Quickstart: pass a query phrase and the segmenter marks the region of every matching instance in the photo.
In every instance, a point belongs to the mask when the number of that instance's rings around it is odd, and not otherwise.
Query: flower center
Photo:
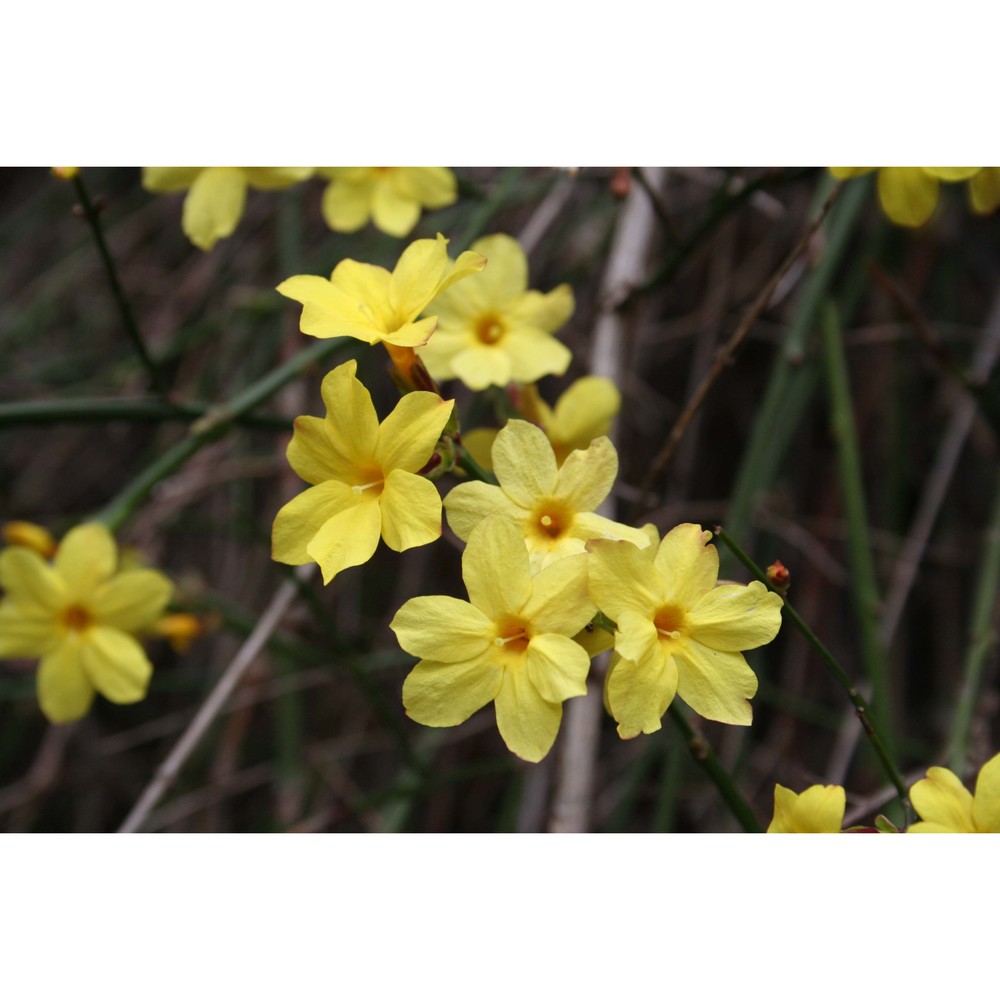
[[[535,509],[532,516],[532,524],[536,533],[544,540],[558,540],[568,532],[573,522],[573,512],[566,503],[555,498],[546,498]]]
[[[505,330],[503,325],[495,315],[491,314],[487,314],[480,317],[476,323],[475,332],[476,336],[480,342],[486,345],[493,345],[503,337]]]
[[[497,623],[497,634],[494,640],[495,645],[501,650],[505,652],[520,654],[526,651],[531,638],[528,623],[518,617],[508,616]]]
[[[62,611],[60,618],[61,623],[69,630],[74,631],[82,631],[89,627],[93,622],[92,614],[85,608],[78,605],[71,605]]]
[[[653,622],[659,634],[663,639],[681,639],[686,623],[686,616],[683,609],[669,604],[660,607],[654,616]]]
[[[356,496],[361,496],[368,492],[368,498],[375,499],[382,494],[384,487],[384,476],[382,470],[376,466],[356,469],[356,477],[363,481],[352,486],[352,491]]]

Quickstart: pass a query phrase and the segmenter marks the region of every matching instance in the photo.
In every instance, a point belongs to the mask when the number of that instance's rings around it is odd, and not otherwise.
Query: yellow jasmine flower
[[[878,169],[877,183],[880,201],[885,214],[896,223],[911,227],[921,226],[931,217],[938,202],[940,181],[953,182],[969,179],[978,173],[981,167],[830,167],[830,171],[837,179],[849,179]]]
[[[518,408],[525,419],[540,426],[549,438],[560,467],[572,451],[586,449],[595,438],[608,435],[614,417],[620,409],[621,396],[613,381],[605,377],[586,376],[574,381],[559,398],[553,409],[543,400],[534,384],[524,385],[521,391]],[[478,464],[492,471],[491,447],[499,431],[489,428],[477,428],[462,435],[462,443]]]
[[[354,232],[360,229],[371,219],[377,228],[392,236],[403,237],[409,234],[417,224],[422,208],[437,209],[453,204],[457,199],[457,182],[451,170],[444,167],[335,167],[318,169],[319,175],[331,179],[324,193],[322,205],[323,216],[330,228],[339,232]]]
[[[292,276],[277,287],[279,293],[304,305],[299,326],[303,333],[320,338],[347,336],[367,342],[412,348],[426,343],[437,323],[437,316],[416,319],[440,291],[484,268],[487,262],[480,254],[466,251],[453,263],[448,256],[446,239],[439,233],[437,238],[414,241],[405,249],[391,273],[384,268],[347,259],[339,263],[329,279],[311,275]]]
[[[595,612],[586,592],[585,554],[570,556],[531,576],[527,550],[518,532],[501,518],[491,517],[471,533],[462,561],[469,602],[446,596],[420,596],[407,601],[390,624],[403,650],[421,658],[403,683],[403,703],[408,715],[421,724],[435,727],[456,726],[493,700],[498,728],[507,747],[519,757],[535,763],[549,752],[560,726],[563,700],[585,694],[590,657],[573,639]]]
[[[190,189],[183,206],[182,229],[193,244],[205,251],[210,250],[218,240],[230,236],[235,230],[244,211],[247,188],[270,190],[285,188],[308,178],[313,172],[313,168],[301,167],[144,167],[142,182],[145,189],[155,193],[166,193]]]
[[[970,794],[956,775],[947,768],[931,767],[927,772],[927,777],[917,782],[910,790],[910,800],[922,821],[912,824],[906,832],[915,833],[1000,833],[1000,753],[982,766],[977,778],[975,795]]]
[[[719,560],[715,546],[707,544],[713,535],[696,524],[682,524],[669,531],[658,545],[641,550],[629,543],[596,540],[588,544],[591,596],[601,611],[617,623],[615,647],[620,659],[607,676],[607,701],[621,737],[626,739],[661,729],[661,719],[676,694],[705,719],[746,726],[753,720],[749,700],[757,691],[757,679],[740,652],[771,642],[780,628],[782,600],[760,583],[717,585]]]
[[[153,668],[134,636],[158,618],[171,596],[171,583],[161,573],[147,569],[118,571],[118,553],[112,536],[102,524],[92,523],[73,528],[64,538],[51,565],[30,547],[13,546],[0,553],[0,584],[7,593],[0,603],[0,657],[40,657],[37,683],[40,708],[52,723],[65,723],[85,716],[97,691],[114,703],[133,703],[144,698]]]
[[[618,472],[618,455],[608,437],[597,438],[587,450],[573,452],[559,469],[551,444],[541,429],[523,420],[511,420],[498,434],[492,448],[492,462],[499,486],[474,481],[455,486],[444,500],[449,525],[461,539],[468,540],[474,528],[490,514],[498,514],[517,528],[528,546],[533,571],[571,554],[584,552],[587,541],[596,538],[626,539],[644,548],[650,541],[644,531],[622,525],[593,512],[609,494]]]
[[[840,833],[843,825],[846,803],[845,791],[842,786],[828,785],[815,785],[798,794],[776,783],[774,795],[774,816],[767,830],[768,833]]]
[[[439,293],[429,308],[439,316],[435,336],[419,353],[432,376],[438,380],[457,378],[476,391],[491,385],[506,386],[510,381],[533,382],[547,374],[564,374],[572,357],[569,349],[551,335],[568,321],[574,307],[573,293],[566,283],[546,294],[528,290],[528,260],[516,239],[500,233],[477,240],[471,248],[491,260],[488,269],[456,289]]]
[[[2,530],[3,541],[9,545],[19,545],[27,547],[37,552],[46,559],[50,559],[55,553],[57,549],[57,542],[48,530],[39,525],[24,521],[11,521],[5,523]]]
[[[322,395],[328,412],[325,419],[305,415],[296,419],[287,457],[296,474],[313,486],[281,508],[273,525],[272,558],[292,566],[317,561],[327,584],[343,569],[366,562],[374,553],[380,536],[396,552],[432,542],[441,535],[441,499],[435,485],[418,473],[429,459],[452,412],[454,401],[445,401],[429,391],[407,393],[380,425],[369,391],[355,376],[357,364],[353,359],[330,372],[322,382]]]

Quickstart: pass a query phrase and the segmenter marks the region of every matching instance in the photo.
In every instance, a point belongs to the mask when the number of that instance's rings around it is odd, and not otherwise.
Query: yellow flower
[[[846,803],[845,791],[842,786],[828,785],[815,785],[798,794],[780,785],[776,785],[774,795],[774,816],[767,830],[768,833],[840,833],[843,825]]]
[[[757,691],[757,679],[740,652],[771,642],[780,628],[782,600],[760,583],[717,585],[719,560],[716,547],[707,544],[712,535],[695,524],[681,524],[669,532],[658,545],[641,550],[629,543],[598,540],[588,543],[591,596],[601,611],[617,623],[615,647],[620,659],[606,677],[607,701],[621,737],[626,739],[661,729],[661,719],[676,694],[704,719],[747,726],[753,718],[749,700]]]
[[[373,344],[382,342],[388,345],[411,348],[425,343],[435,328],[438,319],[433,315],[417,321],[417,317],[440,291],[485,267],[487,261],[479,254],[466,251],[454,262],[447,256],[447,239],[438,233],[437,239],[414,240],[404,251],[391,273],[384,268],[347,259],[339,263],[329,279],[311,275],[292,276],[276,288],[283,295],[304,305],[299,326],[303,333],[320,338],[348,336]]]
[[[927,772],[927,777],[917,782],[910,790],[910,800],[922,821],[912,824],[906,832],[915,833],[1000,833],[1000,753],[982,766],[977,778],[975,795],[970,794],[956,775],[947,768],[931,767]]]
[[[437,209],[453,204],[457,199],[457,182],[451,170],[444,167],[335,167],[318,169],[318,174],[331,180],[323,195],[322,213],[330,228],[339,232],[354,232],[362,228],[371,218],[377,228],[392,236],[403,237],[409,234],[417,224],[422,208]]]
[[[587,541],[596,538],[627,539],[644,548],[650,540],[643,531],[622,525],[593,512],[610,492],[619,468],[617,454],[609,439],[602,437],[593,442],[587,450],[571,453],[560,470],[551,445],[542,430],[527,421],[512,420],[498,433],[491,452],[498,487],[481,482],[464,483],[453,488],[444,501],[449,525],[460,538],[468,540],[473,529],[490,514],[498,514],[515,526],[527,543],[533,572],[566,555],[584,552]]]
[[[248,186],[264,191],[285,188],[308,178],[313,172],[313,168],[299,167],[144,167],[142,183],[146,190],[156,193],[165,193],[190,189],[183,204],[182,229],[193,244],[205,251],[210,250],[218,240],[229,236],[235,231],[244,210]]]
[[[558,399],[553,409],[543,400],[534,384],[525,385],[521,390],[518,408],[525,419],[540,426],[544,430],[552,445],[559,466],[573,450],[585,450],[596,438],[608,435],[614,417],[620,409],[621,396],[613,381],[604,377],[586,376],[574,381]],[[491,428],[478,428],[463,434],[462,443],[478,464],[492,471],[491,448],[498,431]]]
[[[297,418],[286,456],[295,472],[313,486],[280,509],[273,525],[272,556],[278,562],[294,565],[317,561],[327,584],[340,570],[366,562],[374,554],[380,535],[391,549],[399,552],[434,541],[441,535],[441,500],[435,484],[417,473],[428,462],[455,404],[427,391],[407,393],[380,426],[369,392],[355,376],[357,364],[353,359],[330,372],[321,383],[327,418],[304,416]]]
[[[37,681],[40,708],[52,723],[65,723],[86,715],[96,691],[114,703],[132,703],[144,698],[153,668],[134,635],[156,620],[171,597],[171,584],[161,573],[149,569],[117,571],[117,550],[112,536],[102,524],[80,525],[65,536],[51,565],[30,548],[15,546],[0,552],[0,583],[7,594],[0,603],[0,657],[40,657]]]
[[[551,748],[560,726],[563,700],[585,694],[590,656],[573,638],[593,615],[594,608],[586,593],[585,554],[568,557],[531,576],[527,551],[516,529],[501,519],[493,516],[471,533],[462,561],[469,602],[446,596],[421,596],[407,601],[390,624],[403,650],[421,658],[403,683],[403,703],[408,715],[421,724],[435,727],[456,726],[493,700],[498,728],[508,749],[531,763],[541,760]]]
[[[39,525],[24,521],[11,521],[4,524],[2,532],[3,541],[9,545],[20,545],[32,549],[47,559],[51,559],[57,549],[57,544],[54,538],[48,530]]]
[[[551,335],[568,321],[574,307],[573,293],[566,283],[546,294],[528,290],[527,258],[517,241],[509,236],[498,234],[479,239],[471,248],[491,260],[489,268],[457,289],[439,294],[429,307],[439,316],[435,337],[418,353],[435,379],[457,378],[476,391],[491,385],[506,386],[510,381],[533,382],[547,374],[564,374],[572,357],[569,349]]]
[[[973,178],[982,168],[973,167],[830,167],[830,171],[837,179],[849,179],[877,169],[879,198],[885,213],[891,220],[901,225],[916,227],[922,225],[931,217],[938,202],[940,181],[953,182]]]

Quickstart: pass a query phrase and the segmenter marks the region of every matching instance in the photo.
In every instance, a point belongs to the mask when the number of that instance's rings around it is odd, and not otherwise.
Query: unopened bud
[[[790,583],[790,572],[781,561],[776,560],[766,568],[766,575],[769,581],[776,590],[783,593],[788,587]]]
[[[2,530],[3,541],[8,545],[20,546],[32,549],[46,559],[50,559],[56,553],[57,543],[53,536],[42,526],[25,521],[11,521],[4,524]]]
[[[185,652],[194,640],[204,633],[208,624],[207,620],[188,613],[173,613],[160,618],[152,627],[153,634],[167,639],[174,650],[179,653]]]
[[[52,167],[51,172],[55,178],[68,181],[73,179],[79,172],[79,167]]]

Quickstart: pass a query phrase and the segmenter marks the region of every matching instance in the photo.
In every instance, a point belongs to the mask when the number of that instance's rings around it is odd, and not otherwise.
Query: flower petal
[[[939,832],[972,833],[976,830],[973,815],[973,797],[954,773],[943,767],[930,767],[927,772],[927,776],[914,784],[910,790],[910,799],[914,808],[924,822],[912,824],[907,832]]]
[[[969,181],[968,187],[969,199],[973,211],[979,214],[991,214],[1000,204],[1000,168],[994,167],[986,167]]]
[[[315,416],[298,416],[294,422],[294,432],[286,452],[288,462],[297,475],[310,484],[317,485],[328,480],[350,481],[355,467],[349,459],[335,450],[327,429],[331,422]]]
[[[36,551],[20,546],[11,546],[0,552],[0,587],[25,611],[30,610],[34,616],[43,611],[53,615],[66,604],[66,588],[62,579]]]
[[[494,633],[492,622],[477,608],[468,602],[446,596],[418,596],[407,601],[396,614],[390,624],[402,649],[414,656],[443,663],[456,663],[474,660],[492,648]]]
[[[692,709],[705,719],[736,725],[750,725],[752,721],[752,710],[748,700],[757,692],[757,678],[742,655],[737,652],[726,652],[710,649],[693,639],[677,646],[674,653],[679,675],[677,693]]]
[[[767,833],[839,833],[842,827],[846,805],[845,790],[840,786],[812,786],[799,795],[780,785],[776,785],[774,796],[775,805],[773,818],[767,829]]]
[[[351,360],[337,367],[327,374],[323,380],[321,391],[327,410],[327,422],[326,433],[333,449],[357,465],[365,465],[373,462],[379,437],[379,422],[369,391],[356,376],[357,361]],[[356,485],[365,485],[359,481]]]
[[[499,233],[480,238],[473,243],[471,249],[488,260],[488,265],[481,273],[469,279],[456,294],[462,295],[467,291],[474,295],[482,307],[500,309],[510,306],[528,288],[528,262],[524,251],[517,240],[508,235]]]
[[[557,495],[566,500],[576,511],[589,512],[595,511],[611,491],[619,468],[617,452],[610,440],[606,436],[593,441],[585,451],[575,451],[567,457],[558,473]]]
[[[82,644],[76,641],[65,641],[41,660],[37,676],[37,691],[40,708],[48,720],[55,724],[67,723],[83,717],[89,710],[94,697],[94,688],[83,668],[81,652]]]
[[[338,263],[331,275],[330,284],[341,298],[337,301],[349,305],[353,317],[365,316],[366,320],[382,331],[386,331],[398,324],[390,306],[391,273],[383,267],[346,258]]]
[[[715,586],[718,576],[719,558],[716,546],[708,544],[712,536],[712,532],[703,530],[699,524],[686,523],[677,526],[665,535],[655,557],[655,564],[665,582],[664,598],[669,603],[690,609],[707,592]]]
[[[454,408],[454,400],[444,400],[433,392],[415,391],[404,395],[394,409],[380,426],[374,454],[378,463],[385,472],[395,469],[401,469],[409,473],[416,473],[426,464],[434,450]]]
[[[534,290],[526,292],[517,302],[510,311],[511,323],[536,328],[552,334],[562,327],[572,315],[575,303],[572,290],[569,285],[563,284],[545,294]]]
[[[413,669],[404,681],[402,693],[403,703],[407,716],[426,726],[441,727],[458,725],[495,698],[501,687],[503,671],[492,652],[488,651],[474,659],[457,663],[422,660]]]
[[[978,167],[923,167],[922,170],[926,173],[941,180],[949,182],[956,182],[966,180],[979,173],[984,168]]]
[[[544,634],[534,636],[530,641],[525,655],[528,678],[543,699],[552,703],[560,703],[568,698],[586,695],[587,691],[586,677],[589,671],[590,659],[585,650],[571,638],[563,635]]]
[[[575,515],[569,534],[574,538],[586,541],[593,539],[619,540],[626,541],[641,549],[650,547],[650,537],[643,529],[633,528],[591,512],[582,512]],[[652,549],[650,555],[650,563],[656,550]]]
[[[347,568],[365,563],[373,556],[379,540],[381,531],[380,504],[374,500],[365,498],[361,503],[337,513],[323,524],[307,546],[307,554],[319,564],[323,576],[324,584],[328,584],[338,573]],[[320,486],[312,488],[318,490],[324,488]]]
[[[619,659],[609,674],[605,692],[608,708],[618,724],[617,730],[621,739],[631,739],[642,733],[652,733],[662,728],[661,720],[675,695],[678,683],[678,672],[672,657],[667,656],[658,662],[640,665],[626,659]]]
[[[494,516],[484,521],[471,532],[462,560],[462,573],[472,604],[495,623],[505,615],[519,615],[532,594],[533,585],[529,569],[529,557],[523,537],[511,524],[502,518]]]
[[[887,216],[898,224],[914,227],[924,224],[932,215],[938,202],[939,182],[920,168],[898,167],[882,167],[878,174],[878,188],[881,204]]]
[[[667,654],[655,624],[648,616],[638,614],[631,610],[624,610],[617,621],[618,630],[615,637],[615,651],[624,659],[632,661],[638,666],[659,669],[658,664],[662,663]]]
[[[747,585],[725,585],[715,587],[702,596],[688,612],[688,623],[692,637],[710,648],[726,651],[740,651],[756,648],[773,640],[781,625],[782,599],[758,581],[754,581]]]
[[[207,168],[201,167],[144,167],[142,174],[142,186],[149,191],[159,193],[165,193],[185,190],[191,186],[199,174]]]
[[[97,586],[112,576],[117,565],[117,549],[112,535],[104,525],[99,523],[89,523],[74,528],[63,538],[54,561],[55,570],[65,583],[67,595],[71,599],[83,599],[89,596]]]
[[[447,167],[400,167],[395,170],[395,179],[398,187],[426,208],[431,209],[442,208],[457,201],[457,183],[454,173]]]
[[[613,381],[607,378],[594,376],[586,376],[575,381],[558,399],[546,430],[552,440],[561,444],[569,451],[576,448],[585,448],[594,439],[609,432],[613,418],[620,411],[621,395]]]
[[[378,229],[392,236],[399,237],[407,236],[413,229],[419,220],[421,208],[419,202],[399,189],[386,178],[379,178],[373,186],[371,201],[371,211],[373,222]]]
[[[59,643],[61,638],[53,613],[34,604],[22,605],[8,597],[0,603],[0,658],[31,658],[43,656]]]
[[[998,754],[981,767],[977,780],[972,812],[977,831],[981,833],[1000,833],[1000,754]]]
[[[100,625],[127,632],[135,632],[148,626],[159,617],[169,601],[173,589],[168,577],[152,569],[137,569],[120,573],[96,590],[88,606]]]
[[[373,345],[383,337],[382,329],[377,324],[378,316],[363,302],[350,297],[342,290],[334,286],[330,280],[314,275],[297,275],[287,279],[276,287],[279,293],[303,305],[299,329],[304,333],[321,339],[343,336],[352,337]]]
[[[441,282],[451,264],[447,251],[447,240],[439,233],[436,239],[423,239],[414,241],[408,245],[401,255],[391,276],[389,288],[389,302],[396,316],[410,322],[423,310],[438,291]]]
[[[555,741],[562,717],[562,706],[545,700],[536,689],[524,670],[510,669],[504,671],[501,687],[495,698],[495,707],[498,729],[507,747],[519,757],[530,762],[538,762],[546,756]]]
[[[307,179],[313,174],[315,168],[307,167],[243,167],[242,171],[249,184],[256,189],[268,191],[273,190],[281,190]]]
[[[306,549],[324,524],[338,514],[368,501],[352,492],[350,485],[332,480],[311,488],[291,500],[278,511],[272,530],[272,560],[290,565],[301,565],[312,561],[312,557]]]
[[[435,541],[442,533],[441,517],[442,503],[436,485],[425,478],[396,468],[388,475],[379,503],[381,510],[381,534],[389,548],[399,552]]]
[[[511,330],[500,343],[510,360],[512,379],[522,383],[531,383],[547,375],[561,375],[565,373],[572,359],[572,353],[565,345],[550,335],[534,328]]]
[[[506,387],[512,379],[511,360],[507,353],[498,347],[477,344],[467,346],[453,354],[450,360],[450,367],[454,374],[463,384],[476,391],[480,391],[492,385]]]
[[[542,569],[532,578],[532,593],[522,610],[524,617],[530,620],[533,631],[540,633],[554,633],[565,636],[575,636],[593,617],[597,608],[589,597],[588,578],[588,557],[586,552],[561,558]]]
[[[461,540],[467,541],[471,533],[481,521],[492,514],[498,514],[512,523],[518,523],[525,515],[525,511],[512,502],[499,487],[478,481],[460,484],[452,489],[443,500],[449,526]]]
[[[80,657],[83,668],[94,688],[112,703],[129,704],[142,700],[145,696],[153,669],[141,646],[132,636],[113,628],[96,626],[87,630],[84,637],[80,642]]]
[[[371,193],[372,187],[370,183],[354,184],[338,178],[331,181],[324,190],[321,209],[324,219],[329,227],[336,232],[352,233],[364,227],[371,215]]]
[[[219,239],[230,236],[234,231],[243,213],[246,199],[246,180],[239,168],[223,167],[210,167],[204,169],[195,179],[185,200],[182,215],[182,229],[192,242],[204,251],[210,250]]]
[[[654,564],[652,546],[641,549],[631,542],[596,539],[587,543],[587,549],[590,554],[589,583],[591,597],[599,609],[613,620],[618,621],[626,610],[651,620],[654,610],[663,602],[664,583]]]
[[[512,419],[498,433],[492,452],[494,470],[501,487],[507,496],[522,507],[531,508],[541,498],[553,494],[558,480],[558,469],[550,442],[540,428],[524,420]]]

